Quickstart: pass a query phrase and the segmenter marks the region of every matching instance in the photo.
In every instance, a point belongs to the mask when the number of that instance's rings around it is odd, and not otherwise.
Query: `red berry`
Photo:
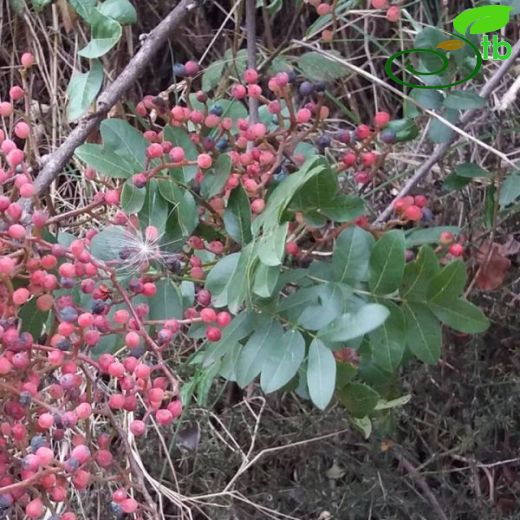
[[[405,209],[404,214],[405,218],[412,221],[417,221],[421,220],[422,216],[422,211],[418,206],[412,205]]]
[[[222,311],[217,314],[216,323],[221,327],[226,327],[230,324],[231,320],[231,316],[228,312],[224,311]]]
[[[206,336],[208,340],[212,342],[216,342],[220,340],[221,338],[221,330],[215,327],[209,327],[206,331]]]
[[[320,3],[316,8],[317,13],[319,16],[323,16],[329,14],[332,10],[332,8],[330,4],[324,3]]]
[[[385,128],[388,124],[390,120],[390,114],[386,112],[382,111],[375,114],[374,119],[374,124],[376,128],[381,129]]]
[[[36,498],[28,503],[25,509],[25,512],[28,518],[35,519],[41,518],[44,512],[43,503],[40,498]]]
[[[457,243],[450,245],[449,250],[450,254],[456,257],[459,257],[463,255],[464,251],[464,249],[462,245]]]
[[[367,139],[370,135],[370,129],[368,125],[362,124],[357,127],[355,132],[356,136],[359,140],[363,140]]]
[[[421,208],[425,207],[427,204],[427,198],[423,195],[418,195],[414,197],[414,201],[415,205]]]
[[[371,4],[374,9],[386,9],[388,5],[388,0],[372,0]]]
[[[210,308],[205,308],[200,311],[200,316],[203,322],[206,323],[211,323],[216,321],[217,317],[217,315],[214,309]]]
[[[292,256],[297,256],[300,250],[299,247],[296,242],[291,241],[286,243],[285,249],[287,253],[288,254]]]
[[[208,154],[200,154],[197,159],[197,165],[202,169],[207,169],[211,167],[212,165],[212,159],[210,155]]]
[[[249,84],[252,84],[257,82],[259,77],[258,72],[254,69],[247,69],[244,73],[244,81]]]

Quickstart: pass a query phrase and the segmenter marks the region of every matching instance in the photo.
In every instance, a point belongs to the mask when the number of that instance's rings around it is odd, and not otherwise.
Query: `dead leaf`
[[[477,261],[480,266],[476,279],[476,286],[483,291],[491,291],[496,289],[502,285],[511,266],[511,262],[507,257],[502,254],[502,246],[495,242],[491,243],[488,241],[483,243],[476,255]]]
[[[68,34],[74,29],[77,18],[77,16],[73,10],[65,0],[58,0],[58,6],[60,10],[64,28],[66,33]]]

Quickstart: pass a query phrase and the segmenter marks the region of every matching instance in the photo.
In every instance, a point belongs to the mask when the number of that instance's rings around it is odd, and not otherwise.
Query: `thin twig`
[[[256,56],[257,52],[256,35],[256,0],[246,0],[246,21],[247,43],[247,58],[248,68],[256,69]],[[259,118],[258,113],[258,100],[250,96],[249,101],[249,116],[250,124],[257,123]]]

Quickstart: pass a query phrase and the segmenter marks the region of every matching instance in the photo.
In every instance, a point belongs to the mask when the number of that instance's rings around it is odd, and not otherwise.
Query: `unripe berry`
[[[181,416],[183,408],[182,403],[179,399],[176,399],[168,404],[167,408],[170,412],[172,415],[174,419]]]
[[[261,198],[254,200],[251,204],[251,209],[253,213],[258,214],[262,213],[262,212],[265,208],[266,202],[262,199]]]
[[[400,7],[396,5],[391,5],[387,11],[386,16],[387,20],[391,22],[397,22],[400,18]]]
[[[332,8],[330,4],[324,3],[320,3],[316,8],[317,13],[319,16],[323,16],[329,14],[332,10]]]
[[[54,458],[54,454],[52,450],[52,449],[49,448],[44,446],[39,448],[36,452],[36,455],[39,459],[41,465],[48,465],[52,462]]]
[[[146,151],[147,156],[151,159],[160,158],[163,154],[163,149],[160,143],[153,143],[148,146],[148,147]]]
[[[231,315],[226,311],[222,311],[217,314],[216,323],[221,327],[226,327],[230,324],[231,320]]]
[[[200,311],[200,316],[203,322],[206,323],[211,323],[216,321],[217,315],[213,308],[205,308]]]
[[[212,159],[210,155],[206,154],[200,154],[197,159],[197,165],[202,169],[207,169],[211,167],[212,165]]]
[[[460,244],[456,243],[451,245],[450,244],[449,251],[452,256],[458,257],[462,256],[464,252],[464,247]]]
[[[425,207],[427,204],[427,198],[423,195],[418,195],[414,197],[414,201],[415,205],[421,208]]]
[[[370,129],[367,125],[363,124],[361,124],[356,128],[355,132],[356,136],[359,140],[363,140],[367,139],[370,135]]]
[[[296,117],[296,122],[300,124],[307,123],[311,120],[312,116],[312,114],[310,110],[306,108],[302,108],[297,112]]]
[[[388,5],[388,0],[372,0],[371,3],[373,8],[376,9],[386,9]]]
[[[124,366],[122,363],[115,361],[108,367],[108,372],[112,377],[119,378],[123,377],[125,372]]]
[[[440,233],[439,243],[442,245],[449,245],[453,243],[455,239],[453,233],[447,231]]]
[[[22,121],[20,121],[15,125],[14,132],[17,137],[21,139],[26,139],[30,134],[30,127],[26,122]]]
[[[13,292],[12,298],[14,304],[19,306],[22,305],[27,302],[30,296],[30,292],[25,288],[19,288]]]
[[[377,112],[374,117],[374,124],[376,128],[381,129],[385,128],[388,124],[390,120],[390,114],[386,112]]]
[[[143,421],[139,420],[135,420],[131,422],[129,427],[132,434],[136,436],[142,436],[146,431],[146,425]]]
[[[24,91],[21,86],[15,85],[13,86],[12,86],[9,92],[9,94],[10,98],[14,101],[18,101],[22,99],[24,95]]]
[[[140,337],[138,333],[134,331],[130,331],[125,337],[125,344],[126,344],[128,348],[133,349],[137,348],[139,346],[140,342]]]
[[[49,429],[53,426],[54,422],[54,418],[52,414],[48,413],[43,413],[38,419],[38,424],[41,428],[45,430]]]
[[[171,160],[175,163],[179,163],[184,161],[185,159],[185,153],[183,148],[179,147],[174,147],[170,150],[169,155]]]
[[[88,403],[81,403],[75,408],[75,412],[76,416],[80,419],[85,419],[89,417],[92,413],[92,408],[90,404]]]
[[[41,518],[43,514],[44,510],[43,503],[40,498],[36,498],[28,503],[25,509],[25,513],[28,518],[35,519]]]
[[[30,68],[34,63],[34,57],[32,53],[28,52],[25,52],[21,57],[21,63],[24,68]]]
[[[252,84],[257,82],[259,77],[258,72],[254,69],[249,68],[251,69],[247,69],[244,73],[244,81],[249,84]]]
[[[298,255],[299,251],[300,251],[299,247],[296,242],[292,241],[286,243],[285,249],[288,255],[294,256]]]
[[[7,117],[11,116],[14,110],[12,103],[6,102],[5,101],[0,103],[0,116],[3,117]]]
[[[170,424],[173,420],[173,416],[171,412],[169,410],[165,409],[158,409],[155,416],[157,421],[161,426],[165,426]]]

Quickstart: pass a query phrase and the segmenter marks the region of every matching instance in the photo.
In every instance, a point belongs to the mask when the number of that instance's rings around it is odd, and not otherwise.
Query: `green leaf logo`
[[[507,25],[510,19],[510,13],[513,7],[500,5],[487,5],[463,11],[453,20],[454,29],[461,34],[465,35],[469,31],[470,34],[482,34],[496,31]]]

